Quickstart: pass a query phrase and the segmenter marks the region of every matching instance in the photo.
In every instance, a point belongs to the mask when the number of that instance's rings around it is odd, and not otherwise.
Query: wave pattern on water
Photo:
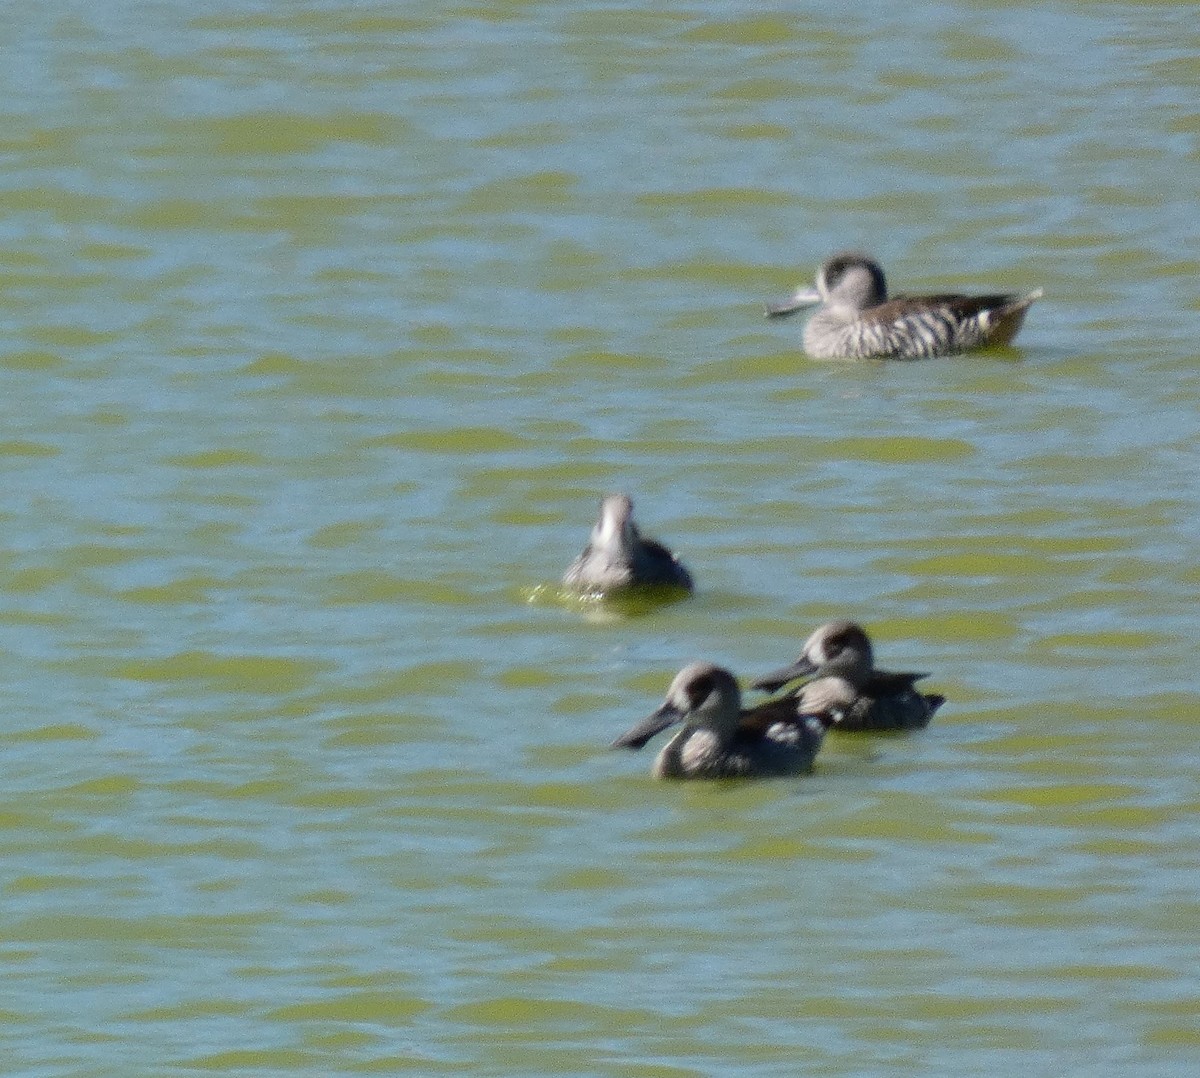
[[[1,11],[2,223],[0,655],[4,758],[5,1060],[15,1073],[915,1074],[1190,1075],[1197,1047],[1195,657],[1197,584],[1196,79],[1200,41],[1191,4],[867,4],[831,16],[827,5],[520,3],[178,5],[11,5]],[[833,736],[805,780],[676,788],[649,780],[650,757],[606,750],[691,658],[713,658],[750,677],[793,657],[813,626],[836,615],[867,623],[885,667],[926,670],[949,702],[921,736]],[[899,291],[1045,288],[1014,349],[929,363],[816,365],[801,354],[796,328],[763,321],[763,305],[842,247],[870,247]],[[697,575],[698,594],[675,605],[592,608],[553,595],[609,490],[626,490]]]

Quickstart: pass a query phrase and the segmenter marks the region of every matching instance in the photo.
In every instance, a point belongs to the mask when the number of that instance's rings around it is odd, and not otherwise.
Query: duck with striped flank
[[[834,676],[804,686],[799,692],[743,710],[738,684],[730,672],[710,662],[694,662],[678,672],[661,707],[614,741],[611,747],[640,749],[659,732],[679,722],[684,726],[659,753],[652,768],[653,777],[675,779],[719,779],[793,776],[809,772],[828,728],[838,721],[853,699],[853,688]]]
[[[917,673],[894,673],[875,668],[872,644],[865,630],[858,623],[837,619],[821,626],[808,638],[798,659],[793,663],[763,676],[753,683],[754,688],[772,692],[802,678],[837,679],[844,681],[854,696],[843,704],[843,713],[838,722],[839,729],[856,731],[922,729],[946,699],[939,694],[923,694],[916,689],[915,683],[928,675]]]
[[[979,348],[1009,344],[1020,329],[1030,306],[1043,294],[1040,288],[1028,292],[971,296],[960,294],[888,297],[886,280],[880,265],[868,255],[847,252],[833,256],[820,266],[815,285],[802,288],[786,301],[766,307],[768,317],[787,316],[803,308],[820,305],[806,325],[802,340],[806,354],[815,359],[912,359],[955,354]]]

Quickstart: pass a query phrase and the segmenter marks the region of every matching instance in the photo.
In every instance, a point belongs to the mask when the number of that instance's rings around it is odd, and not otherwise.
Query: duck
[[[754,681],[751,687],[773,693],[791,682],[808,677],[819,679],[836,678],[846,683],[853,695],[851,700],[842,704],[843,713],[837,724],[840,730],[855,731],[905,730],[924,729],[945,700],[944,695],[919,693],[914,684],[928,675],[922,673],[892,672],[875,669],[873,647],[865,628],[850,620],[835,620],[822,625],[811,634],[797,660]]]
[[[611,743],[612,748],[640,749],[659,732],[679,722],[684,726],[658,754],[651,775],[661,779],[719,779],[796,776],[810,772],[827,730],[838,721],[853,697],[853,688],[841,678],[829,677],[805,686],[796,694],[771,700],[750,709],[742,709],[738,682],[728,670],[708,661],[697,661],[686,666],[674,677],[662,706]]]
[[[867,254],[845,251],[829,258],[820,266],[814,285],[803,287],[785,301],[766,306],[767,317],[784,317],[804,308],[820,305],[808,322],[803,335],[803,346],[810,358],[826,360],[880,359],[912,359],[950,355],[980,348],[1009,344],[1018,332],[1031,305],[1044,294],[1041,288],[1027,292],[980,295],[946,294],[888,297],[886,278],[878,262]]]
[[[563,576],[563,584],[571,591],[582,594],[604,594],[638,588],[658,588],[690,593],[694,591],[694,579],[677,556],[660,543],[641,534],[633,518],[633,502],[627,493],[608,494],[601,502],[600,515],[582,552],[572,562]]]

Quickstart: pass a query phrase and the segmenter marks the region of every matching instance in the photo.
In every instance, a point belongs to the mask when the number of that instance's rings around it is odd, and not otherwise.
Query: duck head
[[[737,729],[740,721],[740,692],[736,680],[730,672],[710,662],[693,662],[679,672],[672,682],[664,702],[656,711],[612,742],[612,747],[639,749],[658,733],[677,723],[683,722],[692,727],[709,729],[723,737],[731,736]]]

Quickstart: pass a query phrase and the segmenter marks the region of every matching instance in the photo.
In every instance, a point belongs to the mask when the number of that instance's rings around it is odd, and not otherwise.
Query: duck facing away
[[[1009,344],[1017,334],[1032,303],[1043,294],[1041,288],[1022,294],[897,296],[889,300],[884,272],[876,261],[861,253],[841,253],[826,260],[819,269],[815,285],[802,288],[786,301],[766,307],[768,317],[787,316],[804,307],[820,305],[806,325],[802,345],[809,356],[816,359],[850,359],[873,358],[911,359],[948,355],[984,347]]]
[[[672,682],[663,705],[612,743],[612,747],[642,748],[657,733],[678,722],[684,726],[660,752],[651,771],[655,778],[710,779],[793,776],[809,772],[828,728],[840,718],[842,708],[850,703],[852,691],[849,684],[839,691],[836,678],[826,679],[828,688],[811,693],[801,707],[801,694],[775,699],[748,710],[742,709],[740,691],[733,674],[709,662],[695,662],[682,669]]]
[[[603,498],[599,518],[582,553],[570,564],[563,578],[564,585],[579,593],[604,593],[640,587],[672,589],[690,592],[695,588],[691,575],[674,554],[657,541],[642,536],[633,519],[633,502],[626,494],[612,494]]]
[[[807,677],[823,680],[834,679],[843,681],[853,695],[838,723],[840,729],[857,731],[923,729],[946,699],[940,695],[919,693],[914,683],[928,675],[917,673],[896,673],[875,669],[871,641],[862,626],[850,621],[837,620],[821,626],[807,640],[797,661],[754,681],[753,688],[774,692],[790,682]],[[805,689],[819,682],[813,680]]]

